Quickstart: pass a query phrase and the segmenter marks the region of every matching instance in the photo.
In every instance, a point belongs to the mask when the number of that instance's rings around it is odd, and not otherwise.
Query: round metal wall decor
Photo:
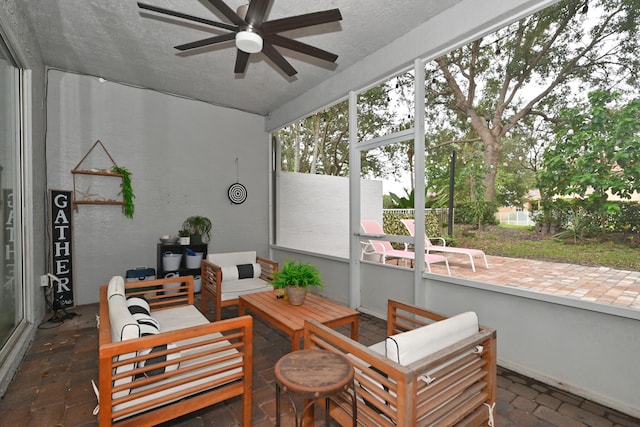
[[[228,196],[230,201],[235,204],[241,204],[245,202],[247,197],[247,191],[244,185],[238,183],[234,183],[229,187],[228,192]]]

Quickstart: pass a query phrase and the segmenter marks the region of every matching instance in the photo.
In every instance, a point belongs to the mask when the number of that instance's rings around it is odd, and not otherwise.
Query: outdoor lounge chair
[[[394,249],[389,241],[375,240],[369,238],[369,244],[374,253],[381,255],[382,262],[386,264],[387,258],[395,258],[413,261],[415,260],[415,252],[404,250],[398,250]],[[381,225],[376,220],[361,220],[361,227],[365,233],[382,235],[385,234]],[[447,258],[441,255],[431,254],[424,253],[424,258],[428,271],[431,272],[431,268],[430,264],[444,262],[447,268],[448,275],[451,275],[449,265]]]
[[[451,247],[447,247],[444,239],[440,237],[434,238],[430,238],[425,234],[425,249],[426,253],[436,252],[455,253],[467,255],[470,260],[473,272],[476,271],[473,257],[482,257],[487,269],[489,268],[486,256],[482,250],[465,248]],[[411,236],[415,236],[415,224],[414,219],[403,219],[401,221],[408,231]],[[443,245],[435,245],[431,243],[431,239],[441,241]]]

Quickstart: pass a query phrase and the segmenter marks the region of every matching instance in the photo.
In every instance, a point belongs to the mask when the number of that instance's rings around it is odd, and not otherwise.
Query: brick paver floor
[[[465,278],[481,282],[519,288],[537,292],[584,300],[604,304],[613,305],[640,310],[640,272],[600,267],[583,266],[572,264],[493,256],[487,256],[489,269],[485,268],[481,259],[475,258],[476,272],[472,271],[468,258],[464,255],[447,253],[452,276]],[[446,268],[441,265],[432,265],[432,272],[446,275]]]
[[[96,426],[96,420],[91,413],[97,403],[90,382],[98,379],[96,315],[98,311],[97,304],[74,307],[71,311],[79,315],[61,324],[44,323],[38,332],[16,375],[0,403],[0,426],[63,427]],[[498,396],[495,423],[496,427],[598,426],[621,427],[640,427],[640,420],[628,416],[577,396],[569,394],[510,371],[500,368],[498,374]],[[253,394],[253,426],[275,426],[275,391],[273,367],[280,357],[290,351],[289,337],[254,317],[254,371]],[[205,426],[228,427],[237,426],[240,411],[239,398],[194,413],[165,425],[174,426]],[[385,337],[386,322],[362,313],[359,333],[360,341],[367,346]],[[285,408],[283,399],[284,416],[282,422],[283,427],[293,425],[293,413],[291,407]],[[223,317],[235,316],[238,310],[232,308],[223,310]],[[322,425],[323,410],[317,409],[317,425]],[[339,331],[348,335],[348,328]]]

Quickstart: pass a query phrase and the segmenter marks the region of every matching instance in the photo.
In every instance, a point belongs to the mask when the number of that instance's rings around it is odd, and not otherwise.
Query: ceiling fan
[[[338,56],[332,53],[281,35],[277,33],[343,20],[339,8],[271,20],[265,20],[265,15],[271,0],[251,0],[249,4],[241,6],[235,12],[221,0],[207,0],[233,24],[222,23],[138,2],[139,8],[227,30],[230,32],[224,34],[176,46],[178,50],[185,51],[234,40],[237,50],[234,72],[240,74],[245,73],[247,67],[250,54],[262,52],[278,67],[290,77],[298,73],[295,69],[273,45],[279,46],[330,62],[335,62]]]

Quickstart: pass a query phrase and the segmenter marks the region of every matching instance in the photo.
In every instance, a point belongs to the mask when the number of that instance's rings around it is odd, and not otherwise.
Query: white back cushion
[[[112,342],[117,342],[129,339],[139,338],[139,327],[137,321],[130,312],[127,305],[125,297],[123,295],[115,294],[110,297],[108,301],[110,327],[111,325],[111,338]]]
[[[107,299],[111,298],[112,295],[118,295],[125,296],[125,283],[123,277],[119,276],[113,276],[109,282],[108,286],[107,295]]]
[[[236,252],[226,253],[208,254],[207,260],[219,266],[233,266],[241,264],[251,264],[256,262],[256,251],[246,251],[244,252]]]
[[[478,333],[479,327],[477,314],[473,312],[466,312],[447,319],[406,332],[387,337],[385,341],[386,351],[386,357],[402,365],[407,365],[443,349],[453,344]]]
[[[126,340],[139,338],[140,334],[140,328],[138,323],[129,310],[124,295],[114,294],[108,300],[109,318],[111,329],[111,338],[112,342],[117,342]],[[131,371],[135,368],[135,363],[129,363],[118,367],[115,370],[117,374],[123,373]],[[134,380],[133,374],[114,381],[114,386],[122,385],[130,383]],[[118,356],[118,361],[123,361],[135,357],[137,353],[133,352]],[[112,394],[114,399],[120,397],[128,395],[130,390],[126,389]]]

